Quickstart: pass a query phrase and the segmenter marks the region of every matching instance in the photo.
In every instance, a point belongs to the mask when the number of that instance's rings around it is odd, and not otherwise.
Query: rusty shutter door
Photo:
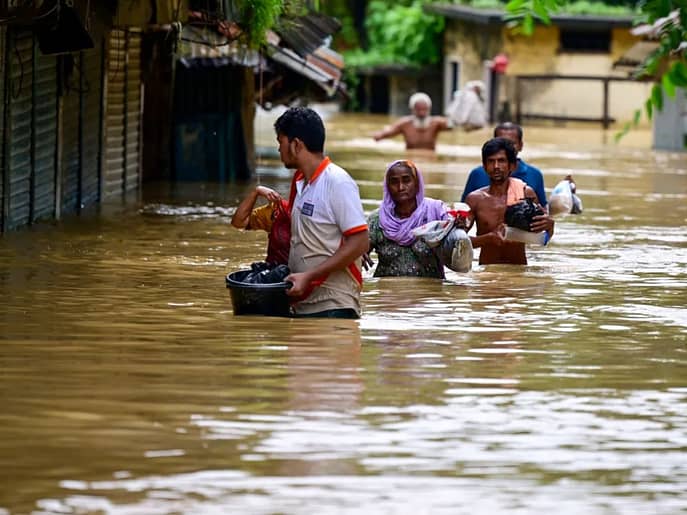
[[[96,42],[94,49],[81,54],[81,68],[83,72],[82,102],[83,116],[82,120],[83,126],[82,130],[83,140],[82,171],[82,206],[94,205],[99,199],[100,177],[100,166],[102,103],[102,76],[103,64],[102,45]]]
[[[6,38],[7,32],[4,26],[0,26],[0,94],[3,100],[0,104],[0,233],[4,231],[5,225],[5,208],[6,204],[4,195],[5,191],[5,182],[8,177],[6,172],[5,153],[6,146],[5,113],[6,84],[7,61],[5,52],[6,46]]]
[[[34,166],[33,183],[33,206],[32,220],[52,218],[55,213],[55,173],[56,169],[55,154],[57,142],[57,59],[53,56],[46,56],[42,55],[35,44],[34,50],[33,111],[33,162]]]
[[[109,199],[121,197],[124,190],[124,168],[125,136],[124,132],[125,110],[126,49],[126,31],[114,28],[110,33],[107,52],[108,60],[106,89],[107,93],[105,119],[104,175],[102,185],[102,199]]]
[[[126,114],[125,137],[126,141],[125,160],[125,185],[128,192],[139,188],[140,172],[141,142],[141,104],[142,100],[141,83],[141,31],[131,29],[128,34],[126,82]]]
[[[31,219],[31,206],[32,136],[31,131],[32,119],[33,37],[32,32],[21,30],[9,30],[7,43],[10,56],[10,80],[8,85],[9,105],[10,110],[8,119],[9,129],[8,140],[7,171],[8,175],[6,196],[7,204],[7,213],[6,228],[11,229],[28,224]]]
[[[80,100],[79,83],[80,70],[77,62],[72,66],[63,61],[63,67],[72,69],[71,74],[63,73],[65,79],[62,112],[62,154],[61,165],[62,169],[61,176],[61,213],[65,214],[78,212],[79,206],[80,161],[79,154],[79,104]],[[64,58],[71,59],[71,55]]]

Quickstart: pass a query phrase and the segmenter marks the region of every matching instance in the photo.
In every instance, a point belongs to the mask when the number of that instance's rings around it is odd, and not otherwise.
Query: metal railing
[[[519,124],[525,118],[542,120],[586,122],[601,123],[605,130],[616,120],[609,115],[609,102],[610,90],[609,86],[610,82],[636,82],[636,80],[628,77],[617,77],[585,75],[565,75],[543,74],[539,75],[516,75],[515,99],[516,103],[516,119]],[[601,110],[602,115],[598,117],[588,116],[572,116],[565,114],[550,114],[531,112],[523,112],[522,104],[523,104],[522,92],[527,82],[538,81],[562,81],[597,81],[601,83],[603,90]]]

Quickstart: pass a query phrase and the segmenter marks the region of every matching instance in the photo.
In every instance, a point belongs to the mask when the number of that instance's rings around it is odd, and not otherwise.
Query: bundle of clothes
[[[252,263],[250,272],[241,280],[242,283],[255,284],[272,284],[284,282],[284,279],[290,274],[290,270],[286,264],[278,264],[262,261]]]
[[[438,255],[444,265],[454,271],[462,273],[468,272],[472,269],[473,249],[471,241],[464,229],[467,225],[467,221],[470,214],[470,207],[463,203],[457,203],[453,209],[447,212],[447,218],[443,220],[437,220],[427,223],[412,230],[412,234],[423,241],[431,248],[435,248]]]

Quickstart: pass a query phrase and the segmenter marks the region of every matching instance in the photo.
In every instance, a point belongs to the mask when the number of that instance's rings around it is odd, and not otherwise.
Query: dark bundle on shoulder
[[[545,214],[544,210],[530,198],[526,198],[517,203],[509,206],[506,209],[504,218],[506,225],[526,231],[531,231],[530,227],[534,216]]]
[[[271,284],[284,282],[284,279],[290,274],[290,270],[287,265],[282,264],[274,265],[264,262],[256,262],[251,264],[251,272],[246,275],[241,282],[253,284]]]

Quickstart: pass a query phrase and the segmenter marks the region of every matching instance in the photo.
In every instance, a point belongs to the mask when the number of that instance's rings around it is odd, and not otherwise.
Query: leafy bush
[[[441,57],[441,36],[444,26],[444,18],[426,14],[422,9],[422,2],[416,1],[408,6],[396,4],[392,6],[381,0],[374,0],[368,4],[368,14],[366,25],[369,41],[369,51],[365,52],[359,49],[345,53],[347,66],[364,66],[380,64],[396,64],[416,66],[438,63]]]

